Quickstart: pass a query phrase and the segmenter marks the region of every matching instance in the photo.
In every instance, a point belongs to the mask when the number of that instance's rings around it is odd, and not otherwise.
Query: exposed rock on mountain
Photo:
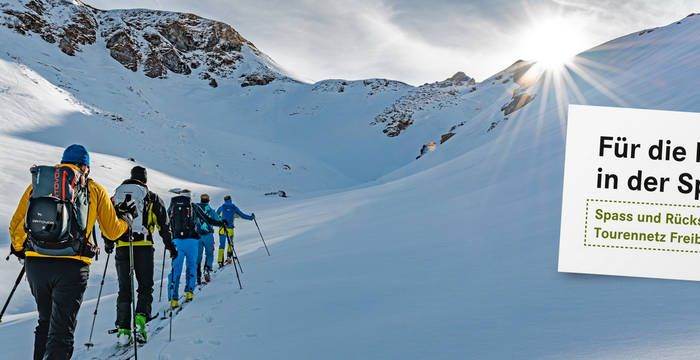
[[[391,137],[397,136],[408,127],[413,124],[415,112],[427,109],[440,109],[457,105],[459,103],[457,96],[466,86],[475,84],[474,80],[465,75],[462,77],[458,72],[453,78],[462,79],[455,82],[452,78],[448,79],[442,82],[437,82],[430,84],[425,84],[410,91],[392,104],[385,108],[382,114],[377,115],[370,125],[386,124],[382,132]],[[465,78],[470,80],[465,82]]]
[[[246,80],[241,84],[241,87],[253,86],[266,85],[275,79],[275,77],[271,75],[263,74],[250,74],[248,75],[242,75],[240,76]]]
[[[383,79],[366,79],[353,81],[343,80],[324,80],[314,84],[313,91],[319,91],[343,93],[349,89],[357,89],[362,88],[366,93],[369,96],[384,92],[395,92],[411,88],[411,86],[405,83],[399,81]]]
[[[56,43],[65,54],[73,56],[83,47],[103,41],[111,56],[126,68],[135,72],[141,70],[146,76],[154,78],[165,78],[169,72],[188,76],[196,69],[222,78],[241,79],[241,86],[265,85],[276,79],[286,79],[286,76],[267,66],[272,62],[253,45],[229,25],[190,14],[140,9],[107,11],[96,9],[79,1],[51,0],[15,0],[1,5],[0,24],[12,29],[21,34],[36,34],[49,43]],[[240,70],[239,66],[244,59],[249,60],[245,70]],[[216,82],[209,74],[209,84],[215,87]],[[252,69],[251,73],[243,72]]]
[[[468,76],[463,72],[459,71],[451,77],[440,83],[440,87],[447,87],[452,85],[457,86],[461,86],[465,84],[468,85],[476,85],[476,80]]]
[[[500,110],[504,112],[504,115],[508,115],[518,110],[529,103],[534,99],[535,95],[531,95],[526,93],[514,93],[510,102],[502,106]]]

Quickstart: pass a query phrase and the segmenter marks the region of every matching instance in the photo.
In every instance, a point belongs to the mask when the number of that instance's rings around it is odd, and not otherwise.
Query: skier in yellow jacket
[[[91,259],[98,250],[93,232],[95,222],[99,223],[103,236],[115,240],[129,230],[136,208],[134,204],[121,203],[115,207],[103,187],[88,177],[89,171],[89,154],[83,146],[74,144],[65,149],[61,163],[55,166],[36,166],[32,168],[32,184],[26,189],[10,222],[11,252],[25,262],[26,276],[37,305],[38,315],[38,324],[35,330],[34,359],[70,359],[73,352],[74,333],[78,313],[87,284]]]

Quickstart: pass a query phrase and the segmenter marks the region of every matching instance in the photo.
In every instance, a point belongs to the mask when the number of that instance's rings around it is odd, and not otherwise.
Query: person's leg
[[[224,249],[227,242],[226,234],[219,232],[219,245],[218,249],[222,250]]]
[[[132,299],[130,277],[129,247],[119,247],[115,249],[115,263],[119,287],[116,308],[117,313],[116,317],[115,326],[119,328],[127,329],[131,328],[131,303]]]
[[[201,268],[201,264],[204,251],[204,243],[202,238],[199,238],[197,244],[197,256],[196,260],[197,274],[197,283],[201,283],[201,276],[202,272]]]
[[[202,238],[203,240],[206,257],[205,265],[211,270],[213,265],[213,258],[214,242],[214,238],[213,234],[207,234]]]
[[[205,244],[204,239],[204,235],[203,237],[199,239],[198,243],[197,260],[197,264],[198,266],[201,265],[202,260],[204,252]]]
[[[185,292],[193,292],[195,286],[196,280],[196,263],[197,247],[199,243],[199,239],[186,239],[182,242],[184,243],[183,247],[185,247],[186,265],[186,281]]]
[[[89,277],[89,266],[81,261],[69,259],[55,259],[53,263],[55,277],[52,295],[52,307],[50,324],[45,356],[46,359],[67,360],[71,358],[73,351],[75,328],[77,324],[77,315],[80,308]]]
[[[183,239],[174,239],[173,241],[178,252],[177,256],[172,262],[172,270],[169,276],[169,286],[168,290],[169,300],[178,300],[179,296],[179,283],[181,275],[183,265],[185,258],[185,253],[183,247]]]
[[[35,329],[34,352],[33,360],[42,360],[45,354],[49,328],[52,307],[50,277],[52,275],[45,270],[41,259],[28,257],[25,261],[25,267],[26,277],[29,284],[32,295],[34,296],[38,312],[38,324]]]
[[[227,239],[226,235],[220,233],[219,236],[219,241],[218,258],[218,262],[221,266],[224,260],[224,250]]]
[[[147,318],[151,316],[153,296],[153,287],[154,283],[153,279],[154,269],[154,248],[151,246],[136,246],[134,249],[135,271],[136,279],[138,283],[137,296],[136,314],[140,314],[146,316]]]
[[[230,243],[228,243],[228,248],[227,257],[232,258],[233,256],[233,249],[234,233],[234,229],[228,229],[229,233]]]

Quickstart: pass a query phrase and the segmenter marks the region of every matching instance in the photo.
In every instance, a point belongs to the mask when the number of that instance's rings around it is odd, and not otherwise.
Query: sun
[[[570,63],[576,54],[582,51],[586,44],[586,40],[580,23],[574,20],[556,17],[545,19],[533,20],[532,24],[522,31],[521,46],[525,55],[546,70],[556,70],[561,68]]]

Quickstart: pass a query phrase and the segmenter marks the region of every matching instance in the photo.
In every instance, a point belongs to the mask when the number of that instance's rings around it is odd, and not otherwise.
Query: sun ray
[[[622,73],[626,70],[613,66],[614,65],[605,64],[595,61],[584,56],[578,56],[573,59],[572,64],[580,64],[581,66],[585,66],[591,68],[595,68],[617,74]]]
[[[569,66],[570,69],[583,80],[609,99],[617,105],[624,107],[628,107],[629,105],[626,101],[616,94],[610,89],[605,85],[606,81],[602,79],[598,79],[594,73],[586,70],[583,66],[580,66],[573,61]]]
[[[567,65],[564,70],[560,74],[566,85],[571,91],[576,101],[580,104],[587,104],[585,97],[579,88],[572,76]]]

